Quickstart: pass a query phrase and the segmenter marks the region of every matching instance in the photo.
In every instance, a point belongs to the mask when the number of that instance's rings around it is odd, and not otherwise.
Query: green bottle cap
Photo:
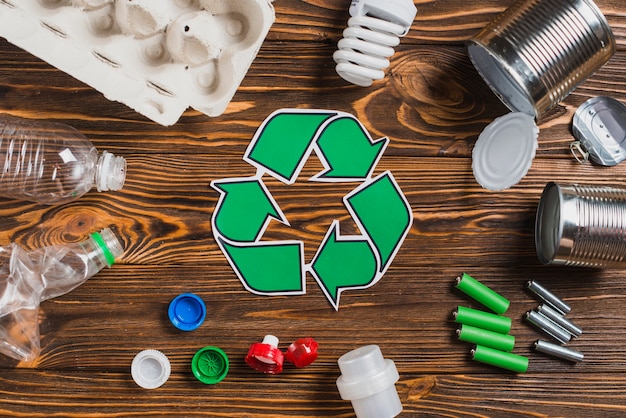
[[[216,384],[222,381],[227,375],[229,368],[229,361],[227,356],[224,351],[217,347],[211,346],[207,346],[197,351],[192,360],[191,365],[192,371],[195,377],[204,384]]]

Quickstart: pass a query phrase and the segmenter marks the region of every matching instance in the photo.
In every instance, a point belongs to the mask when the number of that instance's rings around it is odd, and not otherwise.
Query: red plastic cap
[[[251,345],[244,361],[251,367],[266,374],[279,374],[283,369],[284,355],[278,348],[272,345],[263,343],[256,343]]]
[[[312,338],[301,338],[292,343],[288,348],[285,356],[287,360],[295,366],[299,368],[305,367],[313,363],[318,358],[318,343]]]

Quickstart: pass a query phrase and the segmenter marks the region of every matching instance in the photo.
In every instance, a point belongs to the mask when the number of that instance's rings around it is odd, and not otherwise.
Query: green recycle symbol
[[[373,178],[372,174],[388,143],[387,137],[374,141],[356,118],[348,113],[324,110],[281,109],[268,116],[254,136],[244,155],[244,161],[257,168],[255,176],[215,180],[210,185],[221,194],[211,220],[216,242],[246,289],[258,295],[298,295],[306,293],[306,272],[313,276],[334,308],[338,310],[341,291],[349,289],[365,289],[377,283],[387,270],[409,231],[413,220],[411,208],[391,173],[387,171]],[[359,182],[358,186],[342,198],[344,203],[361,234],[346,236],[340,234],[339,221],[334,219],[312,261],[308,264],[304,259],[304,243],[296,240],[263,241],[262,237],[270,222],[275,220],[289,226],[288,221],[263,181],[263,176],[268,175],[287,185],[294,183],[312,152],[319,158],[325,169],[308,180],[319,182]]]

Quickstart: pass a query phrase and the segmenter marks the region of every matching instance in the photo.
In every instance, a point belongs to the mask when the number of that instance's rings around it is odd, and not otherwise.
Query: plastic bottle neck
[[[120,190],[124,185],[126,174],[126,160],[122,157],[117,157],[111,153],[104,151],[99,158],[96,166],[95,179],[96,188],[99,192],[112,190],[113,191]]]
[[[92,259],[97,264],[100,269],[104,267],[110,267],[115,263],[115,259],[123,253],[123,247],[118,239],[109,228],[106,228],[101,231],[92,233],[89,240],[92,241],[93,256]]]

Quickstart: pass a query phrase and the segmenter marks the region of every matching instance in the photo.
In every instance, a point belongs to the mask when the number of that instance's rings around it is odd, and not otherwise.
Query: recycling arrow
[[[303,267],[303,243],[295,241],[283,241],[245,245],[237,244],[218,238],[218,243],[246,288],[251,292],[259,294],[305,294],[305,273]]]
[[[270,115],[256,132],[254,137],[244,156],[244,160],[286,184],[293,184],[311,152],[316,135],[321,125],[330,118],[336,116],[338,112],[325,111],[281,110]]]
[[[409,231],[412,221],[412,213],[408,203],[390,172],[386,172],[360,187],[346,197],[346,204],[359,227],[371,241],[376,250],[381,262],[380,270],[381,274],[387,269]]]
[[[410,228],[413,219],[410,207],[390,172],[385,172],[376,178],[366,182],[344,197],[344,203],[363,234],[340,238],[338,222],[334,221],[311,264],[310,271],[333,306],[338,309],[340,293],[346,289],[362,289],[372,286],[380,280],[398,251]]]
[[[285,217],[262,181],[255,178],[249,179],[237,179],[220,182],[213,182],[212,186],[221,193],[221,196],[214,222],[214,230],[218,230],[222,237],[241,242],[252,242],[259,238],[272,218],[286,223]]]
[[[413,218],[409,204],[391,173],[387,171],[372,179],[372,174],[388,143],[388,138],[373,140],[359,121],[351,115],[343,112],[320,110],[282,109],[270,115],[256,132],[244,156],[244,160],[257,169],[255,176],[212,181],[211,186],[221,194],[211,220],[213,233],[220,248],[246,289],[258,295],[293,295],[306,293],[306,272],[313,276],[334,308],[338,310],[340,294],[347,289],[363,289],[376,284],[387,270],[409,231]],[[345,205],[361,234],[346,236],[340,234],[339,221],[334,220],[311,262],[307,264],[304,259],[304,243],[295,240],[275,241],[263,241],[262,237],[272,219],[290,225],[263,181],[263,176],[268,175],[288,185],[296,181],[305,163],[314,151],[325,169],[308,181],[325,182],[360,182],[358,186],[343,199]]]
[[[317,148],[317,153],[326,167],[324,171],[313,178],[314,181],[360,181],[369,177],[375,167],[387,144],[387,138],[382,138],[377,141],[372,141],[367,132],[357,119],[347,117],[337,117],[325,126],[316,142]]]
[[[339,297],[342,290],[347,289],[360,289],[370,287],[378,278],[379,262],[371,246],[367,240],[360,236],[341,237],[339,231],[339,223],[335,220],[330,228],[310,266],[310,271],[335,309],[338,309]]]

